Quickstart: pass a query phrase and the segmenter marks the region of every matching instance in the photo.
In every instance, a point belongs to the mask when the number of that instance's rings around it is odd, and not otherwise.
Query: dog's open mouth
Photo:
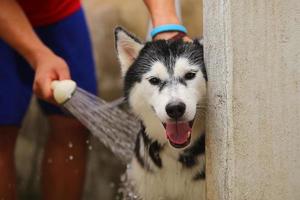
[[[191,138],[192,127],[193,125],[193,121],[187,122],[180,121],[177,121],[173,122],[168,122],[163,124],[165,128],[167,137],[171,145],[176,148],[183,148],[187,146],[190,142]]]

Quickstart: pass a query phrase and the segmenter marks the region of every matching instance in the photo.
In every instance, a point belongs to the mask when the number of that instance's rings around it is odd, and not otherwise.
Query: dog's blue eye
[[[185,80],[191,80],[195,77],[196,73],[194,72],[189,72],[185,74],[184,77]]]
[[[150,84],[155,85],[157,85],[161,83],[161,80],[158,78],[154,77],[150,79],[149,80]]]

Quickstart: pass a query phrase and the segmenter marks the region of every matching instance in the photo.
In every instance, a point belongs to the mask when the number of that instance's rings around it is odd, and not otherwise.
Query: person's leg
[[[16,177],[14,157],[15,147],[18,131],[30,101],[31,95],[31,89],[33,74],[32,70],[28,66],[21,57],[2,40],[0,38],[0,112],[0,200],[4,199],[7,200],[15,200],[17,196],[16,189]]]
[[[84,182],[86,154],[86,141],[88,136],[87,131],[80,123],[73,118],[66,118],[58,108],[40,100],[40,104],[44,112],[49,116],[51,128],[51,132],[45,149],[45,153],[43,163],[42,187],[44,199],[49,200],[63,199],[64,200],[73,200],[80,199],[83,188]],[[38,34],[45,44],[66,61],[70,69],[72,79],[77,83],[78,87],[82,88],[95,95],[97,90],[96,85],[95,70],[90,41],[86,24],[82,10],[77,11],[77,12],[55,24],[37,29]]]
[[[0,181],[0,199],[11,200],[16,200],[17,195],[16,194],[16,176],[15,171],[14,154],[16,139],[17,138],[18,128],[14,126],[0,126],[0,172],[1,176]]]
[[[44,157],[42,167],[42,191],[44,200],[81,200],[85,174],[87,141],[88,139],[88,132],[76,119],[57,115],[50,115],[49,119],[51,130],[45,149]]]

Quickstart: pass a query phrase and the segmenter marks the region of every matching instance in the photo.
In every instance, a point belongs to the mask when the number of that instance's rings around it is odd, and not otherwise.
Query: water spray
[[[132,113],[125,109],[121,109],[119,106],[125,101],[121,98],[109,103],[102,99],[84,90],[77,86],[76,82],[69,80],[63,80],[61,81],[53,81],[51,84],[55,101],[62,107],[70,113],[82,123],[95,136],[122,161],[127,164],[131,159],[133,155],[133,151],[136,137],[140,127],[140,124],[137,119]]]

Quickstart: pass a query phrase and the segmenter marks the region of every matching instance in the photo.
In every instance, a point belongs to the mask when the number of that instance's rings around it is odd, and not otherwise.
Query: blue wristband
[[[158,26],[152,29],[151,33],[150,33],[152,38],[153,38],[158,34],[163,32],[176,31],[180,32],[187,33],[187,29],[184,26],[176,24],[166,24],[164,25]]]

